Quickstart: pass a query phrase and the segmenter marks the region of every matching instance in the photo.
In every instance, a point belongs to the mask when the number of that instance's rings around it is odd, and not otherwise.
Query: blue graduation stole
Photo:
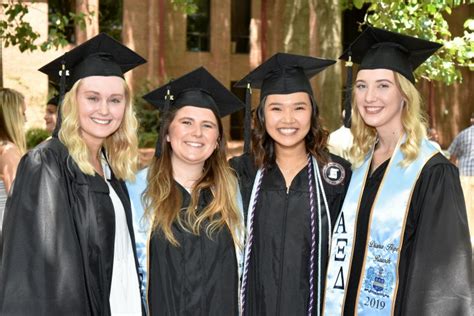
[[[404,158],[399,145],[405,140],[403,135],[396,147],[379,188],[373,204],[369,221],[367,241],[361,277],[358,287],[355,312],[358,315],[393,315],[398,284],[398,261],[403,241],[404,229],[414,187],[425,164],[438,150],[425,139],[422,140],[421,149],[417,159],[404,168],[399,164]],[[355,229],[362,196],[373,155],[373,149],[365,160],[362,166],[354,170],[345,200],[334,229],[326,282],[326,289],[324,305],[324,311],[326,315],[341,315],[343,310],[357,231]]]

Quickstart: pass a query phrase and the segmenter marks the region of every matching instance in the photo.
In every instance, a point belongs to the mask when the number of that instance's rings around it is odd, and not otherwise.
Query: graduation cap
[[[297,92],[305,92],[313,97],[313,91],[309,79],[317,74],[329,66],[333,65],[337,61],[306,56],[283,53],[277,53],[252,71],[241,80],[234,85],[237,87],[243,87],[247,88],[246,97],[246,105],[244,139],[244,152],[248,152],[250,144],[250,125],[251,117],[250,113],[251,109],[250,98],[252,88],[261,89],[260,102],[267,96],[273,94],[289,94]]]
[[[154,90],[142,97],[161,111],[161,122],[170,108],[180,108],[187,105],[214,110],[221,118],[239,110],[245,105],[202,66],[190,72],[175,80],[171,81],[165,85]],[[156,147],[155,156],[159,157],[161,154],[161,138],[165,132],[161,129],[164,125],[160,123],[160,129],[159,138]]]
[[[124,73],[146,62],[146,60],[130,49],[104,33],[99,34],[42,67],[38,70],[49,76],[49,80],[59,85],[59,102],[61,103],[64,96],[65,92],[70,90],[74,84],[80,79],[91,76],[117,76],[123,78]],[[61,116],[58,114],[58,121],[53,136],[57,136],[58,131],[61,123]]]
[[[345,64],[348,68],[348,75],[346,83],[347,91],[346,89],[345,104],[346,115],[351,112],[350,104],[352,80],[352,61],[360,65],[358,70],[367,69],[387,69],[395,71],[403,76],[413,83],[415,83],[413,72],[418,67],[440,48],[442,44],[437,43],[422,39],[369,26],[350,44],[348,49],[339,58],[349,62]]]

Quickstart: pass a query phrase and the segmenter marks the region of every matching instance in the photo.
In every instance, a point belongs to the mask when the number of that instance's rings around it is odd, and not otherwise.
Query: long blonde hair
[[[221,120],[217,119],[220,138],[218,147],[205,162],[202,176],[196,183],[191,194],[191,201],[186,210],[182,210],[182,195],[174,182],[171,155],[172,149],[165,137],[161,138],[162,153],[160,158],[154,157],[148,172],[148,184],[143,196],[143,202],[145,206],[145,215],[152,223],[153,233],[163,233],[166,239],[175,246],[180,245],[173,233],[172,226],[175,222],[183,229],[195,235],[199,235],[204,228],[208,237],[212,239],[212,234],[227,225],[234,241],[239,247],[243,246],[238,233],[243,228],[240,213],[236,203],[237,181],[235,174],[228,164],[225,151],[225,142]],[[210,204],[205,207],[202,211],[197,208],[201,191],[207,189],[211,191],[213,198]],[[163,130],[167,133],[178,109],[172,109],[163,122],[164,126]],[[218,115],[213,111],[216,119]]]
[[[8,140],[16,145],[22,155],[26,152],[26,140],[24,127],[25,119],[23,113],[23,108],[25,104],[24,96],[19,92],[13,89],[5,88],[0,88],[0,140]]]
[[[401,166],[405,167],[415,160],[419,153],[422,140],[426,138],[427,122],[425,114],[422,108],[422,98],[419,92],[416,88],[407,78],[394,71],[395,82],[397,87],[406,101],[402,111],[401,119],[404,133],[406,134],[406,141],[402,144],[400,148],[404,158],[401,162]],[[352,124],[351,131],[354,137],[353,145],[350,150],[351,160],[354,168],[359,167],[363,162],[366,156],[376,141],[377,137],[376,128],[366,125],[361,116],[355,103],[355,96],[353,92],[352,101],[353,106],[352,113]]]
[[[122,180],[134,180],[137,168],[138,156],[138,139],[136,134],[138,123],[133,110],[131,94],[128,86],[124,80],[124,86],[126,102],[126,107],[122,122],[119,128],[111,135],[106,139],[103,145],[106,151],[108,162],[116,177]],[[68,148],[70,154],[82,172],[89,175],[94,175],[95,171],[90,161],[89,151],[86,144],[81,136],[80,130],[77,97],[77,92],[80,86],[82,80],[78,80],[71,89],[65,96],[63,104],[61,106],[62,124],[59,133],[59,138],[64,145]]]

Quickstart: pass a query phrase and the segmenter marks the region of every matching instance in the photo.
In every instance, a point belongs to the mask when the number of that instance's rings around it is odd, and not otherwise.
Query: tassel
[[[58,138],[58,134],[61,127],[62,121],[62,106],[64,98],[66,91],[66,78],[69,74],[67,70],[66,69],[65,60],[64,58],[61,62],[61,69],[59,73],[60,77],[59,86],[59,98],[57,108],[58,108],[57,113],[57,119],[56,123],[55,128],[52,134],[52,137]]]
[[[344,119],[344,125],[347,129],[351,127],[351,112],[352,108],[351,104],[352,92],[352,69],[353,63],[351,59],[351,53],[349,50],[349,57],[345,64],[347,71],[345,91],[344,100],[344,112],[345,110]]]
[[[244,153],[249,153],[250,151],[251,125],[251,96],[252,92],[250,82],[247,85],[246,89],[245,106],[244,128]]]
[[[161,155],[162,151],[162,145],[161,147],[162,140],[164,136],[162,135],[165,133],[163,125],[164,119],[168,112],[170,107],[170,103],[173,98],[173,97],[170,92],[170,85],[168,84],[167,88],[167,92],[166,92],[164,105],[163,109],[160,114],[160,125],[158,139],[156,144],[155,155],[158,159]]]

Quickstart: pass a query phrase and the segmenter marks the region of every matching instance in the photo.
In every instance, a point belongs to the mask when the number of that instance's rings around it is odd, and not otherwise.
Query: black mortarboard
[[[398,72],[413,83],[415,82],[413,72],[419,66],[425,61],[443,45],[441,44],[422,39],[369,26],[351,43],[349,47],[339,59],[348,60],[350,55],[354,63],[360,64],[359,69],[389,69]]]
[[[414,70],[424,62],[442,46],[441,44],[418,38],[369,26],[349,45],[349,47],[339,58],[348,61],[348,75],[346,83],[345,108],[346,112],[345,123],[346,127],[350,127],[350,122],[347,121],[351,110],[350,102],[352,89],[352,61],[360,65],[358,70],[367,69],[387,69],[395,71],[399,73],[413,83],[415,83],[415,79],[413,74]]]
[[[82,78],[93,76],[117,76],[123,78],[124,73],[146,62],[146,60],[130,49],[104,33],[101,33],[78,46],[39,69],[42,72],[48,75],[50,81],[59,84],[59,103],[62,103],[65,92],[71,89],[75,82]],[[53,136],[56,136],[61,123],[61,116],[58,111],[58,118],[56,127]]]
[[[296,92],[306,92],[313,96],[312,88],[309,79],[337,61],[306,56],[283,53],[277,53],[252,71],[237,83],[235,87],[246,87],[250,83],[250,88],[257,89],[261,89],[260,100],[271,94],[288,94]]]
[[[246,102],[246,106],[244,140],[244,152],[248,152],[250,143],[250,122],[251,120],[250,113],[251,108],[250,101],[251,88],[261,89],[260,100],[262,100],[267,96],[273,94],[289,94],[297,92],[306,92],[313,97],[313,91],[309,79],[329,66],[334,64],[337,61],[306,56],[283,53],[277,53],[252,71],[237,83],[236,87],[247,87]]]
[[[77,80],[91,76],[117,76],[123,78],[123,74],[139,65],[144,64],[146,60],[130,49],[104,33],[101,33],[78,46],[39,69],[42,72],[48,75],[50,80],[56,83],[60,83],[62,65],[64,62],[66,75],[66,91],[70,89]]]
[[[59,104],[59,95],[56,95],[54,96],[47,101],[47,105],[51,105],[58,106]]]
[[[244,107],[242,101],[233,94],[214,77],[203,67],[200,67],[167,84],[148,93],[143,98],[159,109],[161,113],[161,118],[163,118],[170,108],[179,108],[188,105],[215,110],[221,118],[239,110]],[[157,143],[156,152],[155,154],[158,158],[161,154],[161,138]],[[160,130],[159,138],[164,132]]]

